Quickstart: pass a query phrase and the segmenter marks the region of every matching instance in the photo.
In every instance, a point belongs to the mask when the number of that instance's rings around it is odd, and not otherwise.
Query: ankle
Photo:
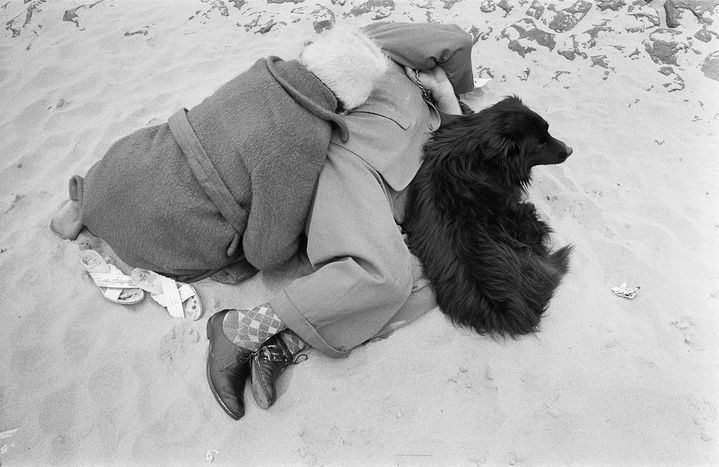
[[[223,331],[226,337],[233,343],[246,350],[255,351],[268,339],[286,328],[284,324],[272,310],[269,304],[262,304],[250,310],[231,310],[224,316],[223,323]]]
[[[290,330],[285,330],[279,335],[288,350],[293,356],[310,346],[296,334]]]

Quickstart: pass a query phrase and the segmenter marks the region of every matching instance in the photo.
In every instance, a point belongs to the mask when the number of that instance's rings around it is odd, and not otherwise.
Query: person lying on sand
[[[348,137],[348,127],[339,111],[348,111],[364,102],[385,70],[384,56],[363,35],[346,28],[338,28],[307,45],[298,59],[286,61],[276,57],[261,59],[192,109],[181,109],[164,124],[141,129],[115,142],[101,160],[91,167],[85,177],[75,176],[70,180],[70,200],[51,221],[51,228],[60,238],[75,239],[83,227],[104,240],[124,262],[183,281],[196,281],[230,267],[236,283],[260,270],[281,265],[295,255],[333,127],[344,143]],[[342,55],[320,56],[328,48],[342,49]],[[361,67],[346,67],[344,63],[362,63]]]
[[[408,250],[399,226],[403,221],[406,189],[421,165],[423,144],[449,114],[460,114],[460,104],[454,94],[472,91],[471,37],[457,26],[435,24],[376,23],[362,29],[387,56],[386,70],[368,100],[342,117],[350,138],[344,139],[339,131],[334,132],[322,167],[306,225],[307,256],[315,272],[294,281],[276,296],[252,309],[227,309],[214,314],[207,322],[209,349],[207,364],[208,383],[217,402],[230,417],[238,419],[244,415],[243,391],[246,379],[250,377],[254,398],[261,407],[269,407],[275,401],[275,380],[299,351],[309,345],[330,357],[346,357],[353,348],[406,324],[434,307],[434,296],[422,274],[420,263]],[[328,47],[319,54],[333,63],[332,56],[346,52]]]
[[[264,408],[274,403],[274,381],[298,351],[308,344],[333,358],[345,356],[355,347],[407,323],[435,306],[434,297],[422,275],[420,263],[407,249],[400,229],[406,200],[405,191],[421,164],[422,145],[448,114],[461,112],[455,93],[472,91],[471,37],[457,26],[435,24],[375,23],[355,33],[336,28],[306,47],[298,59],[286,62],[274,57],[260,61],[194,108],[175,113],[166,124],[142,129],[116,142],[85,176],[70,180],[70,202],[52,219],[51,228],[62,238],[75,238],[83,227],[107,242],[124,262],[185,281],[198,280],[226,267],[239,265],[247,274],[283,263],[295,253],[302,229],[308,238],[306,253],[315,272],[294,282],[276,297],[252,310],[223,310],[210,318],[207,329],[211,347],[206,368],[210,387],[221,407],[234,419],[244,415],[242,391],[252,363],[252,385],[256,400]]]

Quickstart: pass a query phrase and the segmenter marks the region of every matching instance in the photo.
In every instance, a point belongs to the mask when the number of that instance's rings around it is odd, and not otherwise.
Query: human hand
[[[435,66],[434,68],[427,70],[416,70],[405,66],[405,71],[409,79],[415,84],[423,87],[428,91],[433,93],[438,92],[444,92],[448,90],[453,91],[452,85],[447,76],[445,71],[439,66]]]
[[[455,96],[453,87],[444,70],[439,65],[429,70],[416,70],[405,66],[405,73],[411,81],[422,89],[427,90],[436,102],[439,109],[446,113],[455,114],[461,114],[461,110],[458,102]]]

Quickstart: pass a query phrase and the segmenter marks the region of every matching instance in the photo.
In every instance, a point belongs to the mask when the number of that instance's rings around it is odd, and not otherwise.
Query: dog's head
[[[459,139],[463,141],[461,150],[457,151],[456,141],[453,152],[455,157],[472,159],[464,161],[467,167],[476,167],[501,177],[511,186],[524,186],[529,183],[531,176],[531,168],[538,165],[558,164],[565,161],[573,152],[572,148],[549,133],[549,125],[540,115],[529,109],[517,96],[506,98],[492,106],[470,115],[458,117],[440,130],[435,139],[444,140]]]

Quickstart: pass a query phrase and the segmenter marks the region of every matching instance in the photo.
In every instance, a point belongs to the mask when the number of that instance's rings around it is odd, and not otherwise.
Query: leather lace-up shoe
[[[261,408],[266,409],[270,407],[276,400],[276,382],[280,375],[289,365],[298,363],[281,338],[279,333],[268,340],[262,347],[252,354],[251,367],[251,384],[253,396],[256,402]],[[303,356],[307,358],[306,354],[300,354],[298,358]]]
[[[207,325],[207,336],[210,342],[207,364],[207,377],[210,388],[216,400],[222,408],[232,419],[239,420],[244,414],[245,410],[243,396],[245,381],[250,372],[251,351],[238,346],[228,339],[223,332],[223,318],[230,310],[223,310],[209,317]]]

